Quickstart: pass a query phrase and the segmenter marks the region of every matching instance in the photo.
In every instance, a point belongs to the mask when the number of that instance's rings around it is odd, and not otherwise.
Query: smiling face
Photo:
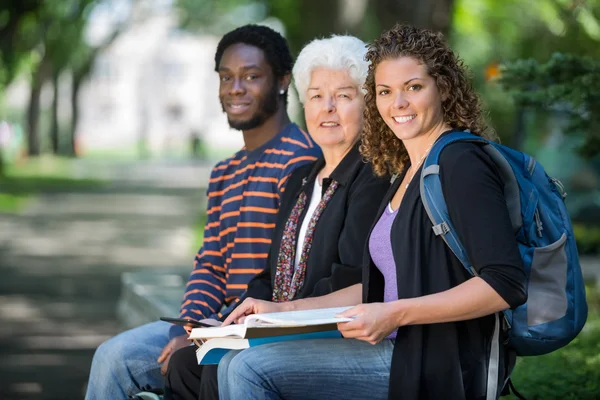
[[[229,124],[233,129],[244,130],[253,129],[261,125],[279,109],[281,98],[278,93],[279,89],[277,80],[261,49],[247,44],[239,43],[227,48],[223,54],[218,69],[220,79],[219,96],[223,110],[227,115]]]
[[[363,95],[346,70],[335,70],[324,68],[315,68],[312,72],[309,86],[306,92],[304,108],[307,127],[310,134],[314,141],[323,149],[338,147],[348,149],[357,141],[362,129],[362,119],[364,104]]]
[[[375,76],[376,105],[381,117],[399,139],[404,141],[442,131],[445,125],[443,117],[442,104],[442,97],[433,78],[428,73],[425,65],[411,57],[402,57],[383,61],[376,67]]]

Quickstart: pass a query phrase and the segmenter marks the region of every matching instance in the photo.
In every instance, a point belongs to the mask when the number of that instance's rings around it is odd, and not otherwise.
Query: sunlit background
[[[211,165],[242,147],[241,133],[229,129],[217,98],[218,80],[214,70],[214,54],[219,38],[229,30],[247,23],[263,23],[283,33],[295,55],[310,39],[335,33],[349,33],[369,41],[398,21],[442,31],[471,70],[473,83],[488,108],[490,121],[504,143],[533,155],[564,184],[588,286],[590,317],[582,335],[566,348],[548,356],[520,361],[514,379],[518,388],[531,399],[600,399],[600,294],[600,131],[600,0],[186,0],[3,0],[0,4],[0,399],[82,399],[93,353],[97,345],[121,330],[167,315],[174,316],[193,257],[202,240],[206,186]],[[303,125],[301,108],[292,90],[288,109],[292,119]]]

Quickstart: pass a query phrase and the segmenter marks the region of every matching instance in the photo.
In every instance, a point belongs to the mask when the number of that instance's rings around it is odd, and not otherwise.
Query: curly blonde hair
[[[372,163],[375,173],[381,176],[400,172],[408,160],[408,154],[403,144],[386,124],[378,111],[376,103],[375,74],[378,65],[383,61],[403,57],[412,57],[426,66],[428,74],[433,78],[443,99],[442,104],[444,122],[454,129],[461,130],[469,129],[472,133],[495,141],[495,134],[486,122],[480,99],[472,87],[467,67],[450,49],[441,33],[436,33],[426,29],[397,24],[391,29],[382,33],[380,37],[370,44],[365,57],[370,63],[365,85],[366,95],[365,94],[364,129],[360,150],[363,156]]]

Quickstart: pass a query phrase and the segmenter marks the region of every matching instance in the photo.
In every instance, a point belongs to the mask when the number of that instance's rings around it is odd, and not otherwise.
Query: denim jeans
[[[162,350],[170,340],[169,331],[172,325],[162,321],[157,321],[123,332],[101,344],[97,349],[93,358],[85,400],[123,399],[149,388],[162,388],[164,384],[164,378],[160,373],[160,365],[156,361]]]
[[[356,398],[387,399],[393,342],[387,339],[376,345],[353,339],[316,339],[274,343],[253,347],[237,353],[231,352],[222,359],[218,367],[219,381],[219,396],[221,400],[253,399],[257,400],[278,399],[294,400],[327,399],[327,400]]]

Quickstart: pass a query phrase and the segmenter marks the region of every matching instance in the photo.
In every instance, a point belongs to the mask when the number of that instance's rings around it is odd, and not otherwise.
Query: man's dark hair
[[[229,47],[235,44],[241,43],[257,47],[263,51],[266,59],[273,71],[276,78],[280,78],[292,71],[293,61],[287,41],[278,33],[272,29],[265,26],[250,24],[238,28],[224,35],[218,44],[215,56],[215,71],[218,71],[219,65],[224,52]]]

